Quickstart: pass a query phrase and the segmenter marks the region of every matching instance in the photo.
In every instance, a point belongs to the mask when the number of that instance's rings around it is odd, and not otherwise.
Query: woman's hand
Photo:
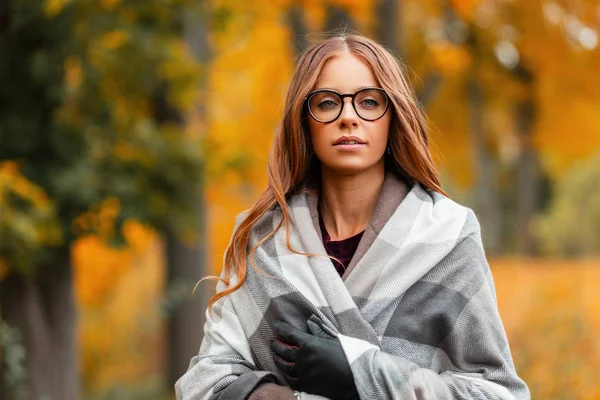
[[[274,353],[274,360],[283,372],[284,376],[290,387],[296,390],[326,397],[335,400],[344,400],[359,399],[351,370],[339,340],[332,337],[313,321],[308,321],[309,328],[313,334],[306,333],[284,322],[276,321],[274,325],[275,337],[271,342],[270,347]]]

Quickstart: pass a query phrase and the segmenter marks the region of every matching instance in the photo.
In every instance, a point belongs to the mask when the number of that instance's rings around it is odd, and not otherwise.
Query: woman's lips
[[[333,146],[340,151],[347,152],[353,152],[358,151],[367,146],[363,143],[359,143],[349,144],[341,143]]]

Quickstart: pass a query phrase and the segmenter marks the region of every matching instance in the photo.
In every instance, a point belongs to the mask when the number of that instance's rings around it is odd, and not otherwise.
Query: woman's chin
[[[345,162],[341,163],[337,163],[328,165],[325,167],[331,175],[346,176],[354,176],[364,174],[370,174],[377,173],[379,170],[383,173],[384,170],[382,162],[373,163],[357,162]]]

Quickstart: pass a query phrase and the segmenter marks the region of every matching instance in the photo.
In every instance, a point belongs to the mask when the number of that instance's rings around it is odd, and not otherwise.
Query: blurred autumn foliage
[[[112,248],[96,236],[86,236],[77,241],[72,250],[76,277],[75,281],[80,317],[78,334],[81,348],[81,372],[89,392],[102,392],[111,388],[132,386],[145,379],[158,379],[161,372],[160,364],[165,361],[161,351],[160,318],[158,301],[164,288],[165,275],[163,247],[156,232],[134,221],[127,221],[124,226],[124,234],[128,247],[121,249]]]
[[[108,289],[120,282],[132,259],[130,250],[104,251],[102,246],[127,246],[128,221],[134,220],[156,228],[174,243],[198,241],[201,215],[195,207],[201,192],[202,151],[198,133],[186,131],[182,117],[196,106],[202,68],[183,38],[185,18],[203,14],[193,1],[157,1],[129,2],[113,1],[9,0],[0,4],[0,164],[1,174],[0,261],[3,278],[0,282],[1,313],[3,321],[20,332],[26,365],[2,357],[2,367],[9,372],[22,369],[26,372],[27,392],[14,389],[14,382],[0,379],[0,396],[35,398],[75,400],[79,391],[76,331],[78,319],[74,293],[74,275],[89,267],[97,274],[90,289],[82,291],[82,300],[101,299]],[[81,242],[88,251],[75,253]],[[91,258],[94,262],[72,265]]]
[[[503,259],[490,261],[495,280],[499,307],[508,336],[516,367],[523,379],[528,383],[534,399],[600,399],[600,389],[596,372],[600,366],[600,347],[597,338],[600,333],[600,303],[595,285],[600,277],[600,259],[593,259],[576,261]]]
[[[41,49],[24,58],[38,80],[35,87],[51,84],[52,111],[39,121],[51,120],[53,136],[43,136],[35,118],[0,118],[2,145],[10,142],[16,153],[0,150],[0,281],[16,270],[30,274],[53,257],[52,249],[68,244],[72,261],[78,314],[77,334],[83,391],[89,399],[154,399],[169,395],[164,383],[164,365],[169,349],[163,328],[170,297],[166,243],[173,224],[187,244],[199,239],[207,244],[207,273],[219,273],[236,215],[251,204],[266,183],[265,167],[272,133],[282,113],[283,99],[298,51],[330,29],[349,27],[378,40],[400,57],[430,120],[434,154],[443,172],[446,188],[458,201],[475,209],[482,223],[485,243],[496,280],[499,304],[518,371],[530,386],[535,399],[600,399],[600,386],[595,377],[600,358],[600,299],[593,285],[600,277],[600,97],[598,33],[600,29],[600,6],[596,1],[414,0],[259,0],[251,2],[208,0],[201,2],[206,15],[197,23],[194,2],[182,0],[148,1],[103,0],[99,2],[45,0],[40,21],[73,28],[53,53]],[[193,202],[201,181],[205,205],[205,236],[197,234],[186,198]],[[63,138],[56,162],[39,166],[28,152],[33,144],[37,155],[56,145],[56,138]],[[210,46],[209,56],[199,62],[194,57],[196,25],[204,24],[201,34]],[[64,154],[76,154],[67,166],[62,164]],[[53,167],[54,179],[46,179],[45,168]],[[15,112],[12,104],[3,104],[6,115]],[[42,73],[46,64],[56,67]]]

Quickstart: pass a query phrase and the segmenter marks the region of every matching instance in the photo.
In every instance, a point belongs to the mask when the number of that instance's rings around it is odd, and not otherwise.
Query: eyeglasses
[[[353,94],[343,94],[331,89],[323,89],[312,92],[307,96],[305,100],[308,106],[308,110],[313,119],[322,123],[329,123],[334,121],[341,115],[344,104],[344,98],[351,97],[353,107],[357,115],[362,119],[368,121],[374,121],[380,119],[387,111],[389,104],[389,98],[383,89],[379,88],[364,88]]]

